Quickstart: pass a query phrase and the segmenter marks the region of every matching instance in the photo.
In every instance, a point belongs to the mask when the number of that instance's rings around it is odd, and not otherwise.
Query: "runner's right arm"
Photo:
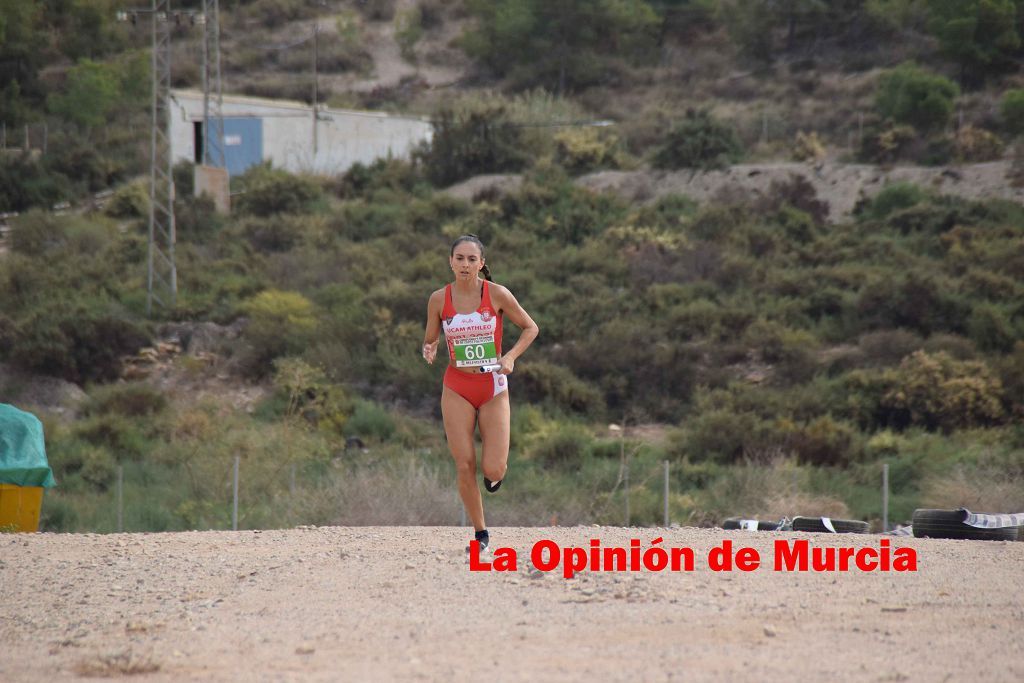
[[[436,354],[440,335],[441,325],[441,312],[444,294],[443,289],[433,292],[428,302],[427,313],[427,318],[422,353],[423,358],[431,365],[434,361]]]

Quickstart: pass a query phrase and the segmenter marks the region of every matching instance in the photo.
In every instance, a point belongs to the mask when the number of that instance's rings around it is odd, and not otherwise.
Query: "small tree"
[[[245,331],[245,338],[251,344],[252,352],[247,360],[250,371],[256,376],[268,373],[271,361],[280,356],[301,351],[313,336],[318,324],[314,305],[299,293],[274,290],[267,290],[255,296],[242,306],[242,311],[249,316],[249,324]]]
[[[957,85],[945,77],[931,73],[911,63],[905,63],[881,75],[876,92],[876,108],[881,116],[897,123],[909,125],[923,132],[929,132],[941,129],[948,123],[953,112],[954,102],[960,91]]]
[[[498,3],[487,0],[468,0],[467,7],[477,21],[474,28],[463,35],[462,44],[468,54],[480,60],[501,76],[511,75],[523,85],[540,85],[563,93],[567,90],[599,81],[609,70],[611,59],[653,55],[660,19],[646,2],[638,0],[507,0]]]
[[[1009,133],[1014,136],[1024,134],[1024,89],[1011,89],[1004,93],[1001,103],[1001,113],[1004,125]]]
[[[512,123],[507,116],[505,106],[472,102],[465,102],[455,106],[445,106],[434,116],[432,140],[417,152],[417,158],[423,162],[428,179],[437,186],[445,186],[476,174],[518,171],[525,166],[527,158],[523,150],[522,129]]]
[[[960,64],[963,74],[983,75],[985,70],[1007,61],[1022,43],[1017,30],[1017,10],[1014,0],[928,0],[929,19],[928,26],[931,33],[937,37],[943,51]]]
[[[653,162],[656,167],[672,169],[681,168],[721,168],[741,160],[743,153],[743,148],[734,130],[730,127],[718,121],[706,110],[696,111],[691,110],[686,113],[685,119],[669,133],[663,145],[655,155]]]
[[[93,128],[106,122],[108,114],[114,110],[120,96],[120,78],[111,67],[84,58],[68,72],[66,88],[63,93],[51,95],[48,99],[48,106],[51,112],[84,128]]]

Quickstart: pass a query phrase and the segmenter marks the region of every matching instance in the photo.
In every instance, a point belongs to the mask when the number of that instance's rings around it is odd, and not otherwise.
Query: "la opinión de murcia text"
[[[629,547],[603,547],[599,539],[590,539],[589,547],[561,546],[552,540],[542,539],[532,545],[529,560],[534,568],[542,572],[559,572],[566,580],[581,572],[691,572],[696,570],[698,555],[692,548],[667,546],[661,536],[644,545],[639,539],[631,539]],[[916,572],[918,567],[917,550],[909,547],[893,547],[889,538],[882,538],[875,546],[841,547],[812,545],[808,539],[774,540],[771,569],[780,572]],[[752,547],[738,546],[730,539],[726,539],[700,556],[706,567],[713,572],[753,572],[767,566],[758,550]],[[515,548],[499,547],[494,549],[492,558],[481,559],[477,540],[470,543],[469,570],[476,572],[518,572],[519,559]]]

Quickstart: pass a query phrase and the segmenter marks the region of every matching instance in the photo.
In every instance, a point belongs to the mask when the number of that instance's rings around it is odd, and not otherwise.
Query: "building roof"
[[[227,104],[286,110],[293,111],[310,112],[310,105],[299,101],[279,99],[264,98],[236,95],[222,95],[222,101]],[[429,123],[430,117],[410,115],[396,114],[384,112],[346,109],[333,109],[322,105],[317,111],[322,115],[336,114],[341,115],[362,116],[371,118],[411,120]],[[203,91],[187,89],[171,89],[171,99],[198,101],[203,101]]]

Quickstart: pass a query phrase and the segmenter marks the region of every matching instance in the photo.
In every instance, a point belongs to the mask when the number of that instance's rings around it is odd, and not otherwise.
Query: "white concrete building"
[[[230,175],[237,175],[253,164],[270,160],[275,167],[295,172],[308,172],[331,175],[343,172],[357,162],[368,163],[382,157],[408,158],[418,144],[431,139],[432,129],[428,119],[373,112],[318,108],[315,130],[312,107],[299,102],[224,95],[222,107],[226,164]],[[171,90],[170,146],[173,160],[201,163],[203,139],[203,96],[201,91]]]

